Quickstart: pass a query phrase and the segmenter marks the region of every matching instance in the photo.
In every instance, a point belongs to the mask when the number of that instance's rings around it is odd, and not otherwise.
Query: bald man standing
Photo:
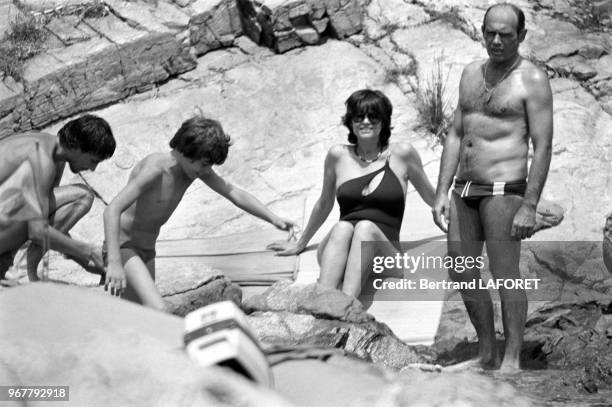
[[[526,34],[524,13],[517,7],[507,3],[491,6],[485,14],[482,28],[488,59],[471,63],[463,71],[459,89],[459,100],[451,128],[444,145],[435,202],[432,210],[435,223],[448,233],[448,253],[454,257],[479,256],[486,241],[490,272],[494,279],[520,279],[519,265],[521,240],[534,234],[536,207],[549,170],[553,129],[552,94],[547,75],[532,63],[520,56],[518,49]],[[527,311],[527,298],[524,289],[508,289],[501,287],[500,292],[505,340],[505,350],[501,366],[495,346],[494,317],[491,296],[486,288],[460,290],[468,313],[477,333],[479,345],[477,364],[486,369],[500,368],[509,372],[518,371]],[[450,277],[457,282],[480,280],[480,269],[474,268],[461,272],[449,270]],[[530,139],[534,150],[531,165],[528,169],[528,153]],[[450,199],[448,192],[453,184]]]

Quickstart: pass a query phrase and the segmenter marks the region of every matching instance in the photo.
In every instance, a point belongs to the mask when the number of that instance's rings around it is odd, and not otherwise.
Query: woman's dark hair
[[[381,91],[367,89],[363,89],[352,93],[345,103],[346,107],[346,113],[342,119],[343,123],[349,131],[348,138],[348,142],[352,144],[357,144],[357,138],[353,131],[353,118],[366,115],[370,118],[375,118],[381,120],[381,131],[379,137],[379,146],[384,149],[388,144],[391,133],[391,117],[393,108],[391,102]]]
[[[110,158],[113,154],[116,147],[116,143],[109,125],[104,119],[90,114],[86,114],[65,124],[58,132],[60,146],[74,150],[79,150],[84,153],[92,154],[100,159],[100,161]]]
[[[215,120],[205,118],[201,116],[197,116],[183,122],[181,126],[169,143],[170,147],[176,150],[189,159],[193,161],[206,159],[211,164],[218,165],[224,162],[228,154],[228,149],[231,144],[230,137],[225,134],[220,123]]]

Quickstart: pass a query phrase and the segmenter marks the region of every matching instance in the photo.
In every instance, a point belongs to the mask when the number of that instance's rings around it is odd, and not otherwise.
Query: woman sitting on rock
[[[336,196],[340,207],[340,220],[319,245],[317,256],[320,267],[319,284],[332,288],[341,288],[344,293],[357,297],[370,268],[361,266],[361,241],[381,241],[371,255],[395,255],[396,250],[392,243],[398,241],[403,216],[408,180],[412,183],[425,202],[431,206],[435,195],[434,189],[426,177],[418,152],[408,143],[390,143],[392,106],[389,99],[380,91],[365,89],[354,92],[345,103],[347,110],[342,122],[349,129],[348,145],[335,145],[329,150],[325,160],[323,185],[320,197],[314,206],[309,220],[298,242],[279,242],[271,244],[268,248],[279,251],[278,255],[293,255],[302,252],[330,213]]]

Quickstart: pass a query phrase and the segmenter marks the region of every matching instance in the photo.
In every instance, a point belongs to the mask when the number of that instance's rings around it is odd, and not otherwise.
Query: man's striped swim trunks
[[[527,180],[522,180],[507,182],[502,182],[482,183],[456,178],[455,181],[453,191],[463,199],[475,199],[493,196],[514,195],[524,196],[527,185]]]

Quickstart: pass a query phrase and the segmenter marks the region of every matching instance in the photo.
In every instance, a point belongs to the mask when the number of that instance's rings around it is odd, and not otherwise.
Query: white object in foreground
[[[185,329],[184,342],[188,355],[195,361],[204,366],[217,365],[228,367],[254,381],[271,388],[273,384],[273,376],[268,362],[256,338],[248,325],[245,314],[231,301],[223,301],[203,307],[190,313],[185,316]]]

